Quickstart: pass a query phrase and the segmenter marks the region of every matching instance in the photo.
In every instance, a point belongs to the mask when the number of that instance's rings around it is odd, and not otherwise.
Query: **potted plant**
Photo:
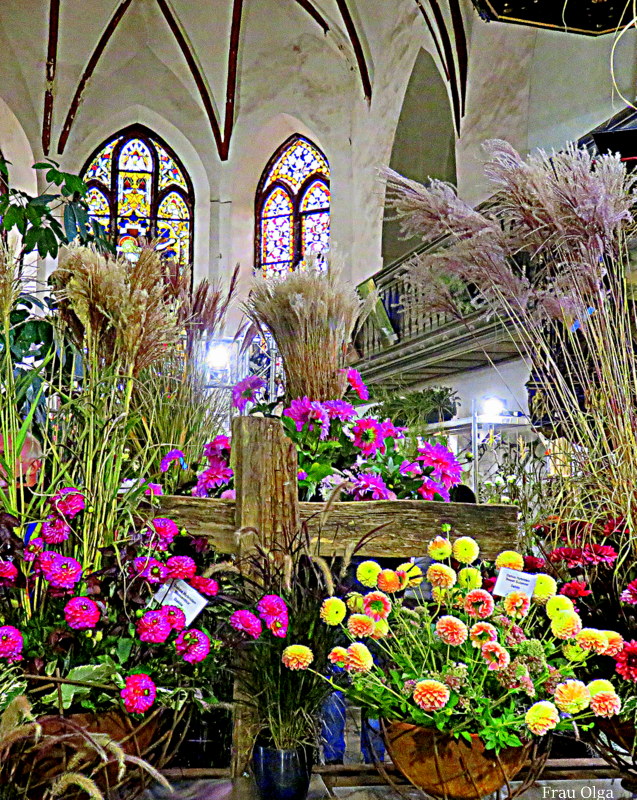
[[[436,424],[451,420],[457,412],[459,397],[456,391],[452,387],[438,386],[431,386],[420,390],[404,392],[379,388],[374,390],[374,399],[381,403],[377,410],[380,416],[389,417],[394,420],[395,424],[410,428],[415,434],[423,435],[426,427],[431,424]]]
[[[416,565],[407,562],[395,570],[382,569],[374,560],[360,563],[356,575],[364,591],[326,598],[320,612],[325,625],[342,627],[351,644],[333,648],[327,661],[341,673],[330,680],[343,687],[350,700],[382,719],[387,747],[395,764],[412,783],[436,797],[478,800],[509,783],[522,768],[537,737],[617,714],[622,702],[607,681],[579,681],[578,673],[592,654],[590,637],[568,598],[557,594],[558,586],[548,574],[537,574],[531,595],[520,589],[507,590],[503,596],[494,595],[496,580],[486,565],[474,566],[479,556],[478,544],[468,536],[451,540],[446,535],[435,538],[427,549],[432,560],[425,577]],[[495,573],[511,586],[523,577],[524,558],[515,551],[502,551],[495,561]],[[621,637],[611,631],[596,631],[593,637],[604,641],[606,648],[614,647]],[[418,588],[424,577],[432,585],[432,599],[427,601]],[[401,594],[409,587],[414,597],[410,600]]]

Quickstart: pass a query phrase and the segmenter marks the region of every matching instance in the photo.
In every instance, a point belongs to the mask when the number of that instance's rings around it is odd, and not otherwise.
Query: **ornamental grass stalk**
[[[354,286],[343,278],[341,269],[332,264],[326,269],[322,269],[318,259],[308,260],[307,266],[280,279],[255,279],[244,309],[247,316],[259,328],[267,328],[271,332],[283,361],[288,399],[307,397],[313,400],[322,401],[343,398],[347,384],[344,369],[349,346],[372,304],[373,296],[363,303]]]

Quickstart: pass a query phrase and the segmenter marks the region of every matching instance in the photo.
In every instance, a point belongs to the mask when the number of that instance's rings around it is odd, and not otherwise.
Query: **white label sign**
[[[493,590],[493,595],[505,596],[514,591],[523,591],[530,597],[532,597],[535,587],[537,576],[504,567],[500,569],[496,583]]]
[[[184,612],[186,620],[186,625],[190,626],[194,619],[198,616],[208,603],[204,597],[186,582],[182,580],[175,580],[161,587],[155,595],[153,599],[162,606],[172,605],[180,609]]]

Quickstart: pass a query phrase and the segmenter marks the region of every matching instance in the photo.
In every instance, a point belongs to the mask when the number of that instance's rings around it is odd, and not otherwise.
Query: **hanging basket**
[[[493,751],[487,751],[481,738],[473,733],[471,743],[440,732],[432,728],[421,727],[402,722],[383,722],[383,733],[388,751],[394,764],[411,783],[432,797],[444,800],[480,800],[506,786],[508,791],[507,798],[516,797],[528,788],[540,776],[551,748],[546,742],[539,746],[530,740],[522,746],[503,749],[497,754]],[[510,783],[529,761],[529,769],[523,782],[513,790]]]
[[[637,791],[637,754],[636,729],[633,723],[620,721],[615,718],[598,718],[594,727],[588,731],[588,736],[594,749],[607,763],[623,774],[622,786],[627,789]]]

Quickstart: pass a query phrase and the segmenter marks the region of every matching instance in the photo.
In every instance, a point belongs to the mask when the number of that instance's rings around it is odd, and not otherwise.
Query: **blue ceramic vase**
[[[261,800],[306,800],[309,788],[313,759],[313,748],[304,747],[288,750],[282,750],[255,745],[252,758],[253,772],[258,792]]]

